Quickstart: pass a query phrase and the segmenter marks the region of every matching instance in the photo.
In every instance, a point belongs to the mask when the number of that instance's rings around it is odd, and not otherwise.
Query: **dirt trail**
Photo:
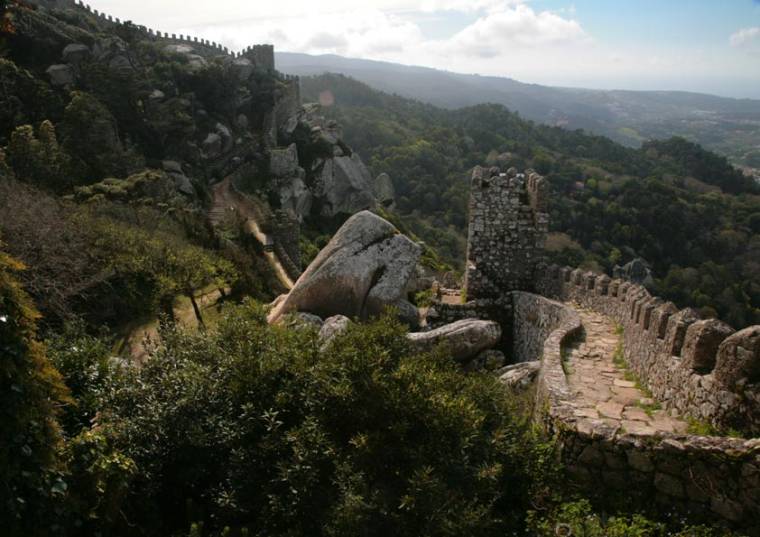
[[[244,198],[234,192],[228,177],[213,187],[213,203],[209,215],[212,225],[217,226],[222,223],[229,211],[234,210],[245,219],[245,230],[264,246],[267,244],[267,237],[262,231],[256,219],[256,211],[246,202]],[[274,252],[264,250],[264,254],[280,281],[286,289],[291,290],[294,283]]]
[[[147,357],[151,344],[156,344],[160,340],[158,330],[159,324],[157,318],[150,318],[136,323],[125,330],[127,335],[118,343],[115,349],[116,353],[123,356],[128,356],[134,363],[141,364]],[[195,329],[198,325],[192,305],[187,297],[179,297],[173,308],[175,320],[182,327]],[[209,315],[222,297],[221,291],[216,289],[206,293],[197,295],[196,300],[202,312],[204,319],[208,322]],[[225,293],[229,293],[231,289],[225,289]]]

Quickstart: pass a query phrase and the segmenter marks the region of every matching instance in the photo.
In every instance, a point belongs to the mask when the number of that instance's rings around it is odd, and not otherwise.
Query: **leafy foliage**
[[[70,399],[59,374],[49,363],[43,346],[37,341],[36,324],[39,315],[14,275],[24,266],[0,250],[0,349],[2,356],[0,363],[0,405],[3,427],[3,441],[0,445],[0,519],[9,535],[48,535],[55,523],[58,500],[66,491],[66,484],[61,478],[62,465],[58,455],[61,444],[61,437],[57,421],[57,407]]]
[[[727,530],[710,528],[705,526],[693,526],[680,523],[670,524],[651,520],[640,514],[626,515],[604,516],[594,510],[591,504],[586,499],[560,504],[545,516],[538,516],[534,512],[529,519],[529,526],[537,537],[572,536],[585,537],[730,537],[733,533]]]
[[[193,335],[172,330],[163,334],[164,344],[142,370],[133,372],[108,395],[101,422],[120,450],[137,464],[138,472],[123,509],[131,521],[157,535],[188,527],[191,521],[203,521],[206,529],[220,531],[225,526],[246,527],[256,535],[497,535],[520,524],[521,511],[532,483],[530,473],[541,471],[533,461],[542,448],[524,439],[531,436],[521,414],[495,379],[479,375],[464,376],[444,354],[416,356],[409,350],[399,325],[389,317],[369,326],[357,326],[322,350],[314,332],[267,327],[262,310],[251,302],[230,311],[217,331]]]

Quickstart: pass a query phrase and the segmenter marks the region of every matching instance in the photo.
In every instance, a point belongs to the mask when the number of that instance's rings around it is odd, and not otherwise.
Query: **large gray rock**
[[[390,176],[386,173],[382,173],[376,177],[374,184],[374,193],[377,200],[383,207],[392,208],[395,206],[395,190]]]
[[[498,343],[501,337],[501,328],[497,322],[474,319],[464,319],[427,332],[411,333],[407,335],[408,339],[418,351],[427,351],[442,343],[446,344],[453,358],[460,362],[465,362],[477,356],[480,352],[493,347]]]
[[[312,205],[312,195],[301,176],[303,174],[287,179],[280,180],[277,187],[277,191],[279,195],[281,209],[287,212],[293,218],[301,222],[310,213]]]
[[[127,55],[114,55],[109,61],[109,68],[120,73],[125,74],[130,72],[134,70],[134,67]]]
[[[207,137],[204,140],[202,144],[203,151],[207,158],[212,158],[216,157],[220,155],[222,150],[222,139],[220,135],[216,133],[209,133]]]
[[[170,44],[164,47],[164,50],[168,52],[182,55],[186,57],[188,62],[187,65],[191,71],[197,71],[204,68],[208,65],[205,59],[201,56],[195,53],[195,50],[192,46],[184,44]]]
[[[178,191],[189,196],[195,195],[195,190],[191,181],[184,173],[181,164],[175,161],[167,160],[162,162],[162,167],[167,174],[173,181],[175,186]]]
[[[229,151],[233,144],[233,139],[232,134],[229,128],[225,125],[219,122],[215,126],[215,131],[220,137],[222,141],[222,147],[224,152]]]
[[[506,366],[498,371],[500,381],[510,388],[516,391],[521,391],[529,387],[535,380],[540,370],[541,365],[541,361],[530,361]]]
[[[74,82],[74,71],[69,65],[63,64],[57,64],[49,67],[46,72],[50,79],[52,85],[58,87],[64,87],[72,85]]]
[[[317,180],[315,196],[321,200],[322,216],[331,217],[341,213],[350,214],[373,207],[376,203],[371,175],[358,154],[354,153],[349,157],[345,156],[325,160]]]
[[[173,53],[185,55],[193,54],[195,51],[193,47],[189,45],[183,44],[170,44],[166,46],[165,45],[164,50],[168,52]]]
[[[80,44],[69,44],[63,50],[62,57],[64,62],[74,64],[78,64],[89,57],[91,53],[90,49],[86,45]]]
[[[322,343],[323,348],[337,336],[347,331],[350,325],[350,320],[346,317],[342,315],[336,315],[325,320],[319,332],[319,338]]]
[[[232,70],[240,80],[247,80],[253,74],[254,70],[254,65],[249,59],[245,58],[236,58],[232,63]]]
[[[289,145],[286,149],[274,149],[270,151],[270,162],[269,171],[272,176],[281,178],[297,176],[300,170],[299,165],[297,147],[295,143]]]
[[[273,308],[269,316],[269,322],[275,322],[288,312],[305,311],[316,314],[324,318],[336,315],[366,319],[381,314],[387,306],[401,306],[402,311],[409,312],[405,299],[405,291],[407,283],[421,254],[421,247],[401,234],[391,223],[368,211],[363,211],[348,219],[328,244],[300,277],[286,297]]]
[[[630,262],[622,266],[616,265],[613,269],[613,274],[615,278],[628,280],[629,281],[643,285],[648,288],[651,289],[654,283],[651,270],[648,263],[641,258],[637,257]]]

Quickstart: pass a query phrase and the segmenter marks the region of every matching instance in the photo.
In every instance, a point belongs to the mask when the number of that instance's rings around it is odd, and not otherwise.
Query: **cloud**
[[[466,12],[493,11],[497,11],[503,9],[507,6],[521,4],[526,0],[422,0],[419,4],[419,10],[425,12],[452,11]]]
[[[760,38],[760,27],[750,27],[741,29],[731,35],[730,40],[731,45],[737,47],[745,45],[754,41]],[[760,1],[756,0],[756,3],[760,3]]]
[[[525,48],[548,47],[562,44],[588,42],[589,38],[577,21],[564,18],[557,14],[549,11],[537,12],[525,5],[519,4],[486,15],[456,34],[451,40],[451,45],[465,55],[469,53],[476,56],[487,57],[496,56],[512,48]]]
[[[404,56],[406,50],[423,42],[422,32],[417,25],[398,16],[377,10],[367,9],[336,13],[316,14],[308,17],[298,16],[252,21],[243,21],[204,28],[183,28],[177,31],[196,35],[199,31],[207,38],[224,44],[234,49],[239,49],[254,43],[273,43],[277,50],[304,52],[316,54],[332,53],[348,56],[381,59],[397,59]]]

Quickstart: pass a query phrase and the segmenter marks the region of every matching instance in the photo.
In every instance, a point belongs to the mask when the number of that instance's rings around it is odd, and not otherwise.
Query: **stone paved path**
[[[688,426],[686,422],[670,415],[639,389],[631,378],[626,379],[626,371],[615,365],[613,358],[621,337],[615,332],[615,324],[605,316],[584,309],[577,305],[572,305],[580,315],[585,331],[585,337],[567,348],[564,364],[569,386],[575,397],[579,429],[591,429],[598,420],[619,429],[620,433],[651,435],[661,432],[685,433]]]

